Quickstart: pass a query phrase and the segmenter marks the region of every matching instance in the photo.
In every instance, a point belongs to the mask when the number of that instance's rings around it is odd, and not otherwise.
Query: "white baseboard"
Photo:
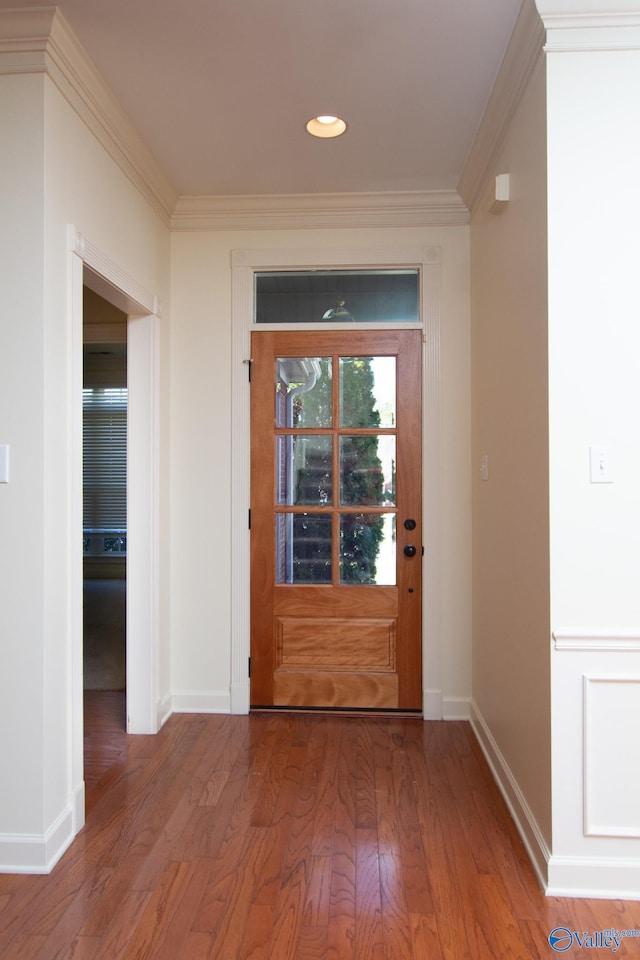
[[[454,697],[443,697],[442,690],[438,689],[424,689],[423,694],[423,720],[470,720],[470,698]]]
[[[235,715],[247,715],[250,711],[250,689],[248,681],[238,684],[232,684],[230,694],[230,705],[231,713]]]
[[[443,720],[442,690],[438,689],[425,689],[423,692],[423,716],[424,720]]]
[[[461,720],[467,721],[470,719],[471,705],[470,698],[459,698],[453,697],[449,698],[445,697],[442,701],[442,719],[450,721]]]
[[[172,707],[172,694],[168,694],[158,701],[156,707],[156,728],[159,731],[169,718],[173,712]]]
[[[612,860],[603,858],[569,857],[552,856],[548,866],[548,883],[545,891],[547,895],[558,897],[640,900],[640,859]]]
[[[551,853],[521,790],[476,704],[471,700],[470,709],[470,719],[472,728],[522,839],[537,876],[544,890],[548,893],[548,869]]]
[[[171,697],[171,713],[182,713],[225,714],[231,712],[230,691],[202,691],[195,693],[173,693]]]
[[[49,874],[74,839],[74,811],[70,804],[61,814],[49,830],[44,835],[16,835],[8,834],[0,835],[0,873],[31,874]]]
[[[71,798],[71,805],[73,812],[73,822],[74,836],[85,826],[85,784],[83,780],[74,791]]]

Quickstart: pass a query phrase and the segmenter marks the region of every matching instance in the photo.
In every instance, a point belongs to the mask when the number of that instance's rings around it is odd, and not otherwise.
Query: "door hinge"
[[[251,658],[249,655],[248,662],[248,677],[251,678]]]
[[[243,361],[247,366],[248,376],[248,382],[251,383],[252,375],[252,369],[253,359],[251,358]]]
[[[248,511],[248,528],[250,531],[251,527],[251,508],[249,508]]]

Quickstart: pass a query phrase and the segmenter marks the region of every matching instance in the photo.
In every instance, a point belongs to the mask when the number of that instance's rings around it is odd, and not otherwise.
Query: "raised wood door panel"
[[[255,332],[252,341],[251,439],[251,706],[421,710],[421,604],[422,534],[421,511],[421,331],[355,331]],[[387,384],[388,402],[372,396],[379,381]],[[405,547],[415,547],[414,555],[405,556]]]

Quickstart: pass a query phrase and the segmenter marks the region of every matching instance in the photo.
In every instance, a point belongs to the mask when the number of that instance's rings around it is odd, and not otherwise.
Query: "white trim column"
[[[83,367],[83,261],[76,253],[70,253],[69,292],[72,355],[71,362],[70,395],[68,405],[70,419],[71,455],[70,473],[71,481],[69,490],[71,529],[69,596],[71,639],[71,695],[69,704],[71,740],[70,791],[74,836],[83,828],[85,820],[84,758],[83,639],[83,556],[82,545],[83,511],[82,471],[83,417],[82,413]]]
[[[231,673],[230,704],[231,714],[248,714],[250,704],[250,694],[248,669],[250,652],[250,544],[249,535],[250,481],[250,395],[249,374],[251,325],[253,318],[253,271],[248,253],[235,250],[232,254],[232,444],[231,587]]]
[[[128,395],[127,432],[127,601],[126,620],[127,642],[127,731],[132,734],[157,733],[161,723],[159,680],[159,602],[160,556],[159,546],[160,510],[159,337],[159,318],[152,314],[141,316],[129,316],[127,328],[127,373]]]
[[[640,635],[640,592],[638,588],[638,543],[640,539],[640,447],[638,439],[640,328],[638,321],[638,229],[640,198],[637,186],[640,145],[640,2],[633,0],[535,0],[546,29],[548,201],[550,496],[551,644],[552,773],[552,853],[548,867],[549,895],[640,898],[640,773],[632,744],[640,716],[640,652],[623,639]],[[604,448],[614,468],[604,482],[590,471],[590,448]]]

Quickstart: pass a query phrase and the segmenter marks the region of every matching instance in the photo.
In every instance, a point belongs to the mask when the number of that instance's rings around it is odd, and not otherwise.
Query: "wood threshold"
[[[306,707],[301,707],[285,705],[250,705],[250,714],[276,713],[306,714],[340,716],[378,718],[392,718],[423,719],[422,710],[407,710],[400,708],[388,709],[353,707],[332,707],[328,706]]]

